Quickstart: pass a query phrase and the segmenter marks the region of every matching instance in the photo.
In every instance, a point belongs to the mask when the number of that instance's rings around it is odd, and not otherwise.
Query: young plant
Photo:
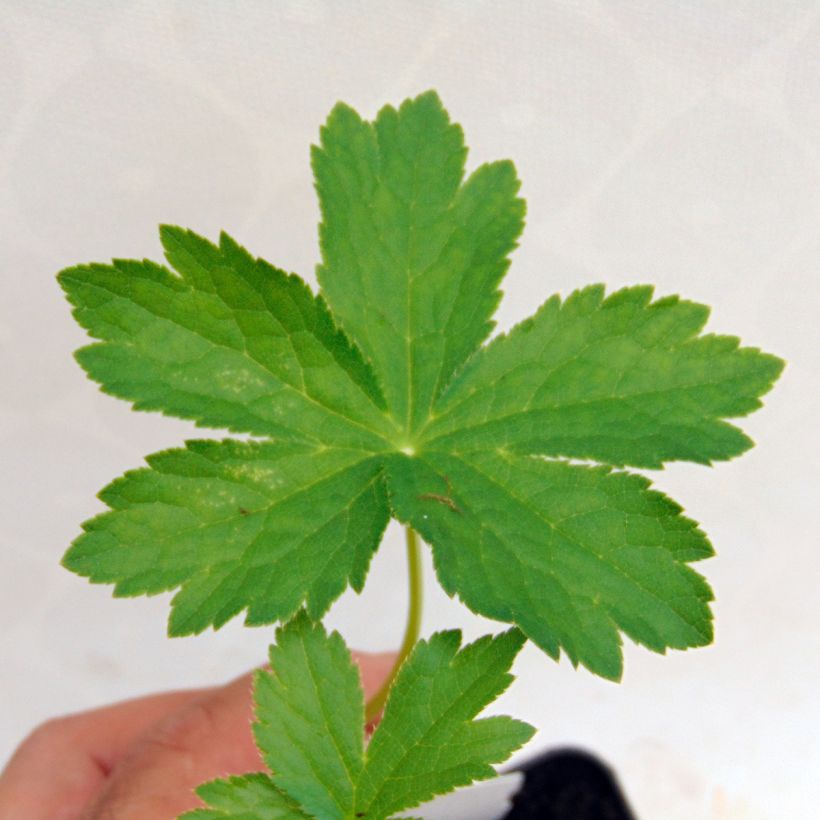
[[[706,645],[712,640],[711,589],[690,564],[713,555],[709,540],[679,506],[626,467],[658,468],[675,459],[708,464],[740,455],[753,442],[727,420],[754,411],[781,371],[782,361],[727,336],[701,335],[709,308],[671,296],[654,300],[651,286],[630,287],[606,295],[602,284],[547,299],[532,317],[488,342],[502,279],[522,228],[525,209],[514,167],[508,160],[481,165],[464,180],[466,145],[435,93],[429,92],[366,121],[345,104],[335,106],[311,155],[322,212],[318,296],[301,279],[252,256],[224,233],[216,245],[175,226],[160,229],[168,265],[124,260],[69,268],[58,275],[79,323],[98,341],[77,351],[78,362],[104,391],[149,409],[256,438],[196,441],[147,457],[148,467],[126,473],[99,494],[111,510],[87,522],[63,560],[66,567],[127,597],[176,589],[168,632],[182,636],[221,626],[243,610],[248,626],[285,621],[270,652],[271,671],[256,675],[256,739],[272,772],[208,783],[198,793],[212,808],[193,813],[196,818],[386,818],[463,784],[486,777],[532,734],[532,728],[508,718],[474,719],[510,683],[509,667],[526,637],[556,660],[561,653],[599,675],[617,681],[622,673],[621,633],[657,652]],[[358,674],[338,633],[328,636],[318,621],[348,585],[359,592],[390,517],[406,525],[411,598],[406,633],[392,677],[365,709]],[[439,582],[475,612],[514,627],[461,648],[458,632],[442,632],[420,642],[421,576],[418,533],[431,548]],[[384,710],[384,718],[366,746],[364,727]]]

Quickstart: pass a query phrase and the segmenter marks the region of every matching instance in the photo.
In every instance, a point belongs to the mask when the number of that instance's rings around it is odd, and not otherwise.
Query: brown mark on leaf
[[[444,475],[442,477],[446,483],[447,492],[446,495],[435,493],[425,493],[418,496],[418,500],[426,500],[435,501],[447,507],[452,511],[458,514],[462,514],[462,512],[452,497],[452,489],[450,480],[448,476]]]
[[[240,507],[239,512],[242,516],[246,516],[250,514],[248,510],[244,508]]]

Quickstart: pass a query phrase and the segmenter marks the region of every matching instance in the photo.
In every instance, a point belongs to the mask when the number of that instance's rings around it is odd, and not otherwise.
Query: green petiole
[[[387,679],[373,697],[367,702],[365,712],[366,724],[371,724],[381,713],[387,700],[391,686],[401,666],[419,639],[421,626],[423,599],[423,585],[421,555],[418,534],[409,524],[406,528],[406,545],[408,572],[409,600],[407,618],[403,640],[395,663]]]

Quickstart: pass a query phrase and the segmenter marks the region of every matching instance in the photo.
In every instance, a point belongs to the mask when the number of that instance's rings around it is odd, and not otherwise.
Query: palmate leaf
[[[241,798],[230,794],[236,781],[216,781],[198,789],[201,798],[223,814],[201,810],[185,816],[191,818],[261,818],[268,794],[277,808],[288,800],[300,813],[269,816],[320,818],[324,820],[382,819],[474,781],[494,776],[493,764],[501,763],[532,736],[534,729],[525,723],[501,716],[474,718],[513,681],[509,669],[525,638],[516,628],[460,648],[461,636],[457,631],[441,632],[418,644],[403,665],[392,688],[382,720],[365,749],[364,697],[357,669],[339,634],[326,632],[302,613],[277,631],[277,643],[270,650],[271,672],[257,672],[255,687],[257,721],[254,727],[257,743],[273,774],[241,779]],[[259,815],[252,812],[258,799]]]
[[[245,610],[252,625],[286,619],[304,605],[317,618],[347,586],[361,589],[369,561],[390,515],[413,525],[430,544],[443,587],[477,612],[515,625],[553,657],[561,653],[609,679],[621,676],[621,634],[657,651],[703,645],[711,639],[710,589],[689,565],[713,552],[704,534],[670,501],[624,467],[657,468],[674,459],[708,463],[737,456],[752,444],[729,420],[753,411],[782,369],[781,361],[728,337],[701,335],[709,309],[671,296],[653,301],[651,287],[626,288],[607,296],[599,284],[544,303],[534,316],[485,345],[508,259],[522,226],[524,209],[511,163],[485,164],[464,179],[465,153],[461,129],[451,123],[435,93],[427,93],[367,122],[343,104],[333,109],[312,157],[322,212],[318,297],[300,280],[254,258],[225,235],[217,246],[178,228],[161,230],[170,269],[146,261],[72,267],[59,277],[80,321],[98,341],[77,353],[80,362],[104,390],[148,409],[259,437],[256,443],[198,442],[149,458],[149,468],[125,475],[101,494],[112,510],[89,522],[64,559],[67,566],[95,581],[112,583],[120,596],[176,589],[170,633],[194,633]]]

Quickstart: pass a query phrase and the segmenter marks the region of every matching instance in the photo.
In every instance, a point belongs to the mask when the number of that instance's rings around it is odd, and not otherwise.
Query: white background
[[[83,341],[53,278],[66,265],[116,256],[159,257],[156,223],[173,221],[212,236],[224,227],[254,252],[315,282],[317,206],[308,165],[308,146],[337,98],[372,116],[379,106],[435,86],[467,135],[471,165],[510,156],[520,169],[529,223],[508,275],[498,321],[503,329],[530,313],[546,296],[599,280],[613,286],[641,281],[715,306],[709,329],[732,333],[790,360],[788,369],[762,411],[741,423],[760,444],[742,459],[712,469],[676,464],[653,476],[710,533],[720,556],[700,566],[717,590],[715,646],[664,658],[627,645],[625,681],[615,686],[526,648],[517,665],[519,678],[499,706],[541,729],[530,750],[572,743],[594,749],[614,763],[641,818],[662,820],[804,818],[817,803],[820,760],[820,638],[818,476],[820,224],[820,3],[792,0],[700,2],[242,2],[6,2],[0,2],[0,453],[0,761],[33,725],[51,715],[153,690],[222,681],[261,661],[272,630],[242,628],[238,619],[216,634],[170,641],[164,636],[168,597],[117,600],[57,566],[81,521],[102,509],[94,493],[144,456],[194,435],[193,425],[129,410],[126,403],[101,395],[70,358]],[[354,646],[374,649],[395,647],[403,625],[404,566],[400,533],[390,529],[362,598],[346,595],[329,616]],[[470,637],[490,628],[438,591],[429,562],[426,630],[461,625]]]

